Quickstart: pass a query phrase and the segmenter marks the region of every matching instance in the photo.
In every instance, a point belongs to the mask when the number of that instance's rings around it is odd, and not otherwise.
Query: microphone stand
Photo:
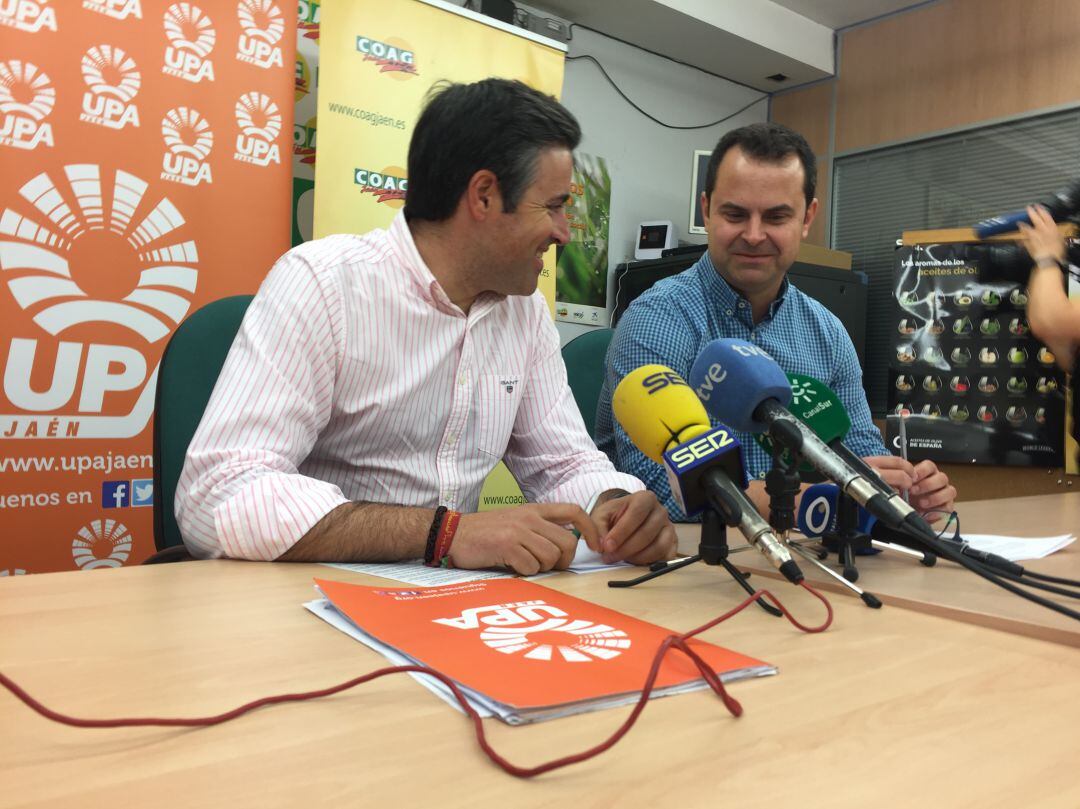
[[[835,530],[822,534],[822,544],[827,550],[836,552],[843,567],[843,577],[851,582],[857,581],[859,576],[855,563],[854,552],[873,548],[889,550],[919,559],[922,564],[929,567],[936,563],[936,555],[930,552],[924,552],[897,544],[873,539],[867,534],[858,530],[858,504],[847,494],[840,491],[837,502],[837,516]]]
[[[766,475],[766,490],[770,498],[770,523],[776,532],[788,546],[809,562],[853,592],[868,606],[876,609],[881,607],[882,603],[877,597],[853,584],[855,580],[842,577],[798,544],[789,540],[789,533],[795,526],[795,499],[800,489],[800,477],[798,471],[799,458],[793,454],[790,464],[784,459],[783,450],[778,441],[774,441],[772,447],[772,468]]]
[[[709,506],[702,514],[701,535],[697,554],[676,561],[670,562],[659,561],[650,566],[650,572],[629,580],[613,580],[608,582],[608,586],[614,588],[626,588],[635,586],[700,561],[708,565],[723,567],[736,582],[749,594],[756,592],[745,578],[751,574],[740,571],[729,560],[729,547],[727,543],[727,526],[718,511]],[[775,617],[782,617],[782,612],[761,598],[755,602],[764,610]]]

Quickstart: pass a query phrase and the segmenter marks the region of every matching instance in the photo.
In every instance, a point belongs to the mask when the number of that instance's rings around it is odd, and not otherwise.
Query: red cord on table
[[[189,718],[154,718],[82,719],[51,710],[0,671],[0,683],[26,705],[47,719],[70,726],[85,728],[105,728],[147,726],[183,727],[216,725],[231,720],[259,707],[278,703],[300,701],[332,695],[386,675],[409,672],[421,673],[436,678],[446,685],[473,723],[479,746],[488,758],[509,774],[523,778],[529,778],[594,757],[614,746],[633,726],[646,705],[664,658],[671,648],[678,649],[693,662],[710,688],[718,695],[732,715],[739,717],[743,710],[739,702],[728,694],[720,679],[688,644],[687,640],[715,626],[740,612],[761,597],[770,600],[796,628],[809,634],[825,631],[833,621],[832,606],[825,597],[804,581],[800,585],[825,604],[827,614],[824,622],[816,627],[808,627],[799,622],[778,599],[767,590],[756,591],[733,609],[701,626],[680,635],[669,635],[659,646],[638,701],[626,719],[606,740],[583,751],[531,767],[521,767],[513,764],[496,752],[487,741],[481,717],[469,703],[454,681],[439,671],[420,665],[408,665],[383,668],[324,689],[265,697],[213,716]]]

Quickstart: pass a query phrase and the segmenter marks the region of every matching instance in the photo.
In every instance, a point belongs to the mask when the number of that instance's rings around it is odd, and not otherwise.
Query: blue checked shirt
[[[888,454],[874,425],[861,383],[861,371],[853,344],[840,321],[822,305],[785,281],[763,320],[755,326],[750,303],[733,290],[716,271],[707,251],[694,266],[675,276],[660,281],[635,300],[620,320],[607,355],[605,380],[597,412],[596,445],[610,457],[618,469],[641,479],[666,507],[674,521],[686,518],[674,500],[664,469],[640,452],[613,418],[611,406],[611,393],[626,374],[641,366],[654,363],[668,366],[687,380],[694,361],[707,343],[720,338],[743,338],[768,352],[786,372],[812,376],[834,389],[853,423],[844,443],[861,457]],[[748,476],[762,480],[771,466],[771,456],[748,434],[738,432]]]

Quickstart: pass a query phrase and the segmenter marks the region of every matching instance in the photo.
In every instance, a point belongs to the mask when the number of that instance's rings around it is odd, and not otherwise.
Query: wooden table
[[[897,606],[1080,647],[1080,622],[1024,600],[989,583],[957,565],[942,559],[931,569],[908,557],[884,551],[876,555],[855,557],[860,576],[856,584],[878,596],[888,606]],[[1062,494],[957,503],[962,532],[1033,536],[1046,536],[1080,532],[1080,491]],[[1046,574],[1080,580],[1080,541],[1045,558],[1020,563],[1026,568]],[[763,557],[751,550],[737,553],[733,558],[739,566],[772,577],[778,576]],[[807,578],[831,592],[850,592],[802,559],[797,559]],[[698,526],[679,525],[680,548],[688,552],[695,551],[700,534]],[[1080,610],[1080,601],[1038,592],[1076,610]],[[729,530],[730,547],[746,546],[741,536]],[[839,572],[837,556],[831,555],[825,563]]]
[[[708,634],[706,638],[779,665],[780,676],[731,686],[746,713],[735,720],[708,691],[656,700],[622,743],[598,758],[524,783],[495,768],[477,749],[468,721],[405,676],[382,679],[324,700],[267,708],[215,728],[83,730],[49,723],[0,690],[0,807],[313,807],[317,806],[680,807],[1078,807],[1080,791],[1074,767],[1080,748],[1079,652],[1071,647],[902,609],[869,610],[852,598],[833,598],[837,618],[828,633],[809,636],[753,607]],[[313,576],[384,585],[384,581],[319,566],[215,561],[98,571],[47,574],[0,580],[0,669],[56,710],[86,717],[214,714],[263,695],[323,687],[384,665],[381,657],[304,611]],[[604,574],[552,576],[543,584],[684,631],[729,608],[741,598],[741,590],[717,569],[696,565],[635,590],[609,589]],[[626,716],[626,708],[517,728],[486,721],[494,746],[517,764],[533,764],[590,746],[606,737]],[[777,582],[775,590],[806,622],[820,621],[822,606],[802,590]]]

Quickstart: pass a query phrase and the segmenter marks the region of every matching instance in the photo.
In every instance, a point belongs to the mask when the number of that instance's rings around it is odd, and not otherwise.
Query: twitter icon
[[[153,505],[153,479],[137,479],[131,481],[132,490],[131,497],[131,507],[145,507]]]

